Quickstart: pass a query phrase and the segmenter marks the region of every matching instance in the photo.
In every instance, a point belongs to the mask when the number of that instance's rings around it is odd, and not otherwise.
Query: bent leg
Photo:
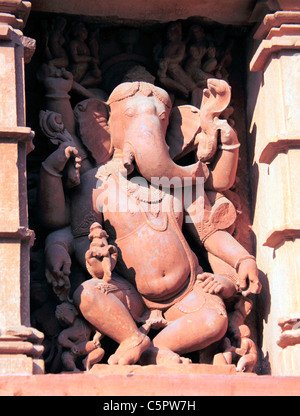
[[[100,332],[120,344],[118,349],[108,360],[108,364],[133,364],[137,361],[144,350],[148,348],[150,342],[149,338],[139,331],[132,316],[127,307],[117,296],[118,292],[113,285],[102,284],[102,280],[92,279],[83,283],[75,292],[73,296],[74,303],[80,310],[85,319]]]
[[[217,341],[225,335],[227,328],[227,317],[220,315],[217,311],[210,309],[202,309],[201,311],[192,313],[175,320],[154,338],[153,343],[156,347],[166,347],[177,353],[187,353],[200,350]]]
[[[92,367],[94,364],[99,363],[102,359],[105,353],[105,352],[102,347],[97,347],[97,348],[90,352],[87,357],[83,360],[83,362],[85,369],[89,371]]]
[[[68,371],[76,372],[80,372],[80,370],[76,367],[75,360],[76,357],[71,352],[67,351],[63,353],[61,358],[64,368]]]
[[[198,289],[187,295],[184,299],[173,306],[165,312],[165,318],[171,323],[159,333],[153,340],[153,346],[143,355],[144,363],[155,363],[159,364],[171,362],[187,362],[178,355],[200,350],[221,339],[225,334],[227,329],[228,321],[226,314],[220,307],[220,299],[213,295],[203,294]],[[216,305],[213,304],[216,299]]]

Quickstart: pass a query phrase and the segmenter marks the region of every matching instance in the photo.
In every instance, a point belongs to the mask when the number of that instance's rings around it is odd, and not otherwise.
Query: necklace
[[[127,172],[120,161],[116,161],[112,160],[99,168],[96,177],[99,178],[101,177],[107,180],[109,176],[113,176],[116,181],[119,185],[120,189],[126,193],[128,197],[134,199],[148,225],[153,229],[157,231],[165,231],[168,226],[168,216],[166,212],[161,211],[162,223],[160,224],[154,223],[147,214],[149,214],[156,218],[160,215],[160,204],[166,196],[166,193],[155,186],[151,184],[147,184],[135,183],[127,179]],[[143,208],[143,203],[149,204],[150,208]],[[146,181],[142,178],[144,183]]]
[[[145,179],[141,177],[136,177],[137,179],[141,178],[143,183],[136,183],[132,181],[127,179],[127,172],[120,161],[116,161],[112,160],[107,163],[99,168],[96,177],[102,177],[106,179],[112,175],[119,184],[120,188],[130,197],[134,199],[138,202],[142,202],[150,204],[157,204],[161,202],[165,196],[165,192],[159,189],[160,188],[151,184],[145,183]]]

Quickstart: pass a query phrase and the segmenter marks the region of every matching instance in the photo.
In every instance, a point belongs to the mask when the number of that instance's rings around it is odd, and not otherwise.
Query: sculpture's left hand
[[[262,286],[259,280],[258,275],[258,271],[255,259],[248,259],[241,262],[238,269],[238,276],[240,287],[242,291],[242,296],[246,296],[250,294],[259,294]]]
[[[200,283],[201,288],[207,293],[215,294],[221,296],[223,299],[231,297],[235,292],[235,287],[232,282],[228,279],[222,276],[215,274],[205,272],[197,276],[197,279]]]

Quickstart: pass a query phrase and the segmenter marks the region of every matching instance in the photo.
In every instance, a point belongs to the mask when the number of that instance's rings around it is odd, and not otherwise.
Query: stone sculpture
[[[90,99],[78,104],[73,111],[69,102],[59,107],[63,121],[75,117],[77,128],[72,131],[73,142],[63,143],[43,163],[40,180],[40,205],[44,224],[61,230],[69,226],[70,231],[54,238],[53,244],[70,251],[62,263],[57,255],[51,259],[61,268],[74,255],[85,270],[92,275],[74,290],[72,301],[82,316],[94,329],[116,341],[120,345],[108,360],[108,364],[135,364],[186,363],[190,360],[181,354],[202,350],[222,339],[227,330],[228,324],[225,302],[241,291],[243,296],[259,293],[261,288],[255,259],[228,232],[235,218],[228,200],[224,205],[216,195],[230,188],[235,180],[239,143],[235,132],[227,122],[219,118],[230,102],[230,88],[225,81],[209,79],[200,110],[192,106],[185,106],[172,110],[180,114],[171,118],[172,104],[169,96],[164,90],[146,82],[121,83],[112,93],[106,103],[96,99]],[[192,251],[182,231],[183,226],[196,246],[207,253],[212,273],[202,269],[196,253]],[[73,163],[79,173],[78,184],[69,189],[64,186],[64,174],[66,166]],[[190,150],[196,151],[198,157],[194,164],[186,166],[177,165],[172,159],[178,159]],[[196,193],[199,180],[204,183],[204,192]],[[152,339],[148,338],[150,327],[158,331]],[[178,195],[188,193],[188,204]],[[111,195],[119,197],[111,203]],[[86,152],[91,145],[91,154]],[[57,275],[53,274],[53,279],[57,281]],[[51,137],[49,130],[44,132]],[[55,135],[56,127],[52,126]]]
[[[66,19],[61,16],[56,17],[58,18],[53,19],[49,32],[46,36],[46,55],[48,63],[58,68],[67,68],[69,64],[69,60],[67,52],[64,46],[65,44],[65,40],[64,31],[67,23]]]
[[[168,26],[167,33],[167,43],[161,53],[159,60],[159,67],[157,73],[158,78],[162,86],[167,89],[181,94],[187,98],[191,95],[191,104],[197,107],[199,107],[201,103],[201,91],[198,86],[190,76],[190,75],[186,73],[182,66],[185,58],[186,50],[186,46],[182,39],[182,27],[180,22],[173,22]]]
[[[184,67],[185,71],[201,89],[207,87],[206,83],[209,78],[218,78],[228,81],[229,74],[227,69],[230,65],[232,61],[231,53],[232,41],[227,39],[221,39],[224,37],[220,34],[216,33],[215,36],[207,35],[204,30],[200,25],[192,25],[189,30],[189,35],[187,44],[187,58]],[[222,47],[217,48],[214,43],[217,38],[220,43],[221,41]]]
[[[198,25],[193,25],[190,29],[190,44],[188,48],[188,58],[185,64],[185,70],[190,76],[197,85],[202,88],[206,87],[206,83],[208,79],[212,77],[212,74],[217,64],[215,57],[213,56],[214,50],[211,46],[209,49],[206,45],[205,36],[204,30]],[[206,61],[203,60],[207,57]]]
[[[91,51],[86,43],[88,37],[88,33],[87,29],[83,23],[79,22],[80,23],[74,24],[73,31],[73,38],[70,43],[71,69],[73,76],[74,80],[80,84],[85,87],[89,87],[97,85],[101,82],[102,77],[101,72],[99,68],[99,60],[97,56],[96,57],[91,55]]]
[[[293,313],[288,316],[283,317],[278,320],[278,324],[281,328],[281,332],[277,341],[277,345],[282,348],[285,348],[289,346],[299,344],[300,336],[300,313]]]
[[[57,306],[56,311],[56,315],[60,322],[61,322],[68,327],[61,332],[60,333],[58,339],[58,343],[67,350],[62,353],[62,362],[66,370],[74,372],[79,372],[78,363],[78,357],[86,356],[82,363],[84,368],[88,370],[92,367],[92,365],[100,361],[104,355],[104,351],[100,343],[102,335],[97,331],[92,340],[90,340],[92,329],[84,319],[78,317],[78,313],[74,306],[67,302],[65,302]]]

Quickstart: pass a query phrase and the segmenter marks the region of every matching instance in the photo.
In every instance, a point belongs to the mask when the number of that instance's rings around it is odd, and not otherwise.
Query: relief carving
[[[278,346],[282,348],[293,345],[300,344],[300,313],[294,313],[289,316],[279,319],[278,324],[281,328],[281,332],[277,342]]]
[[[45,109],[40,112],[40,126],[42,139],[48,140],[49,150],[41,163],[38,198],[36,208],[45,231],[41,238],[45,264],[44,278],[53,292],[52,318],[56,328],[51,335],[61,364],[48,366],[53,372],[87,370],[108,356],[107,364],[144,364],[192,363],[189,354],[200,351],[201,362],[230,364],[235,362],[238,371],[253,371],[257,358],[257,351],[245,321],[253,306],[247,297],[261,291],[255,259],[233,236],[237,214],[238,199],[230,189],[235,183],[240,143],[231,118],[231,90],[228,83],[229,47],[221,53],[198,25],[191,26],[188,40],[183,39],[181,22],[174,22],[166,28],[167,42],[155,45],[152,67],[139,48],[140,35],[138,30],[123,31],[123,40],[115,48],[119,53],[102,61],[105,48],[98,29],[89,32],[83,23],[66,24],[64,17],[52,22],[47,42],[49,51],[38,72],[38,78],[45,91]],[[104,348],[109,338],[117,344],[115,351]],[[121,73],[115,78],[116,64]],[[180,163],[187,156],[191,163]],[[113,192],[118,200],[111,202]],[[200,179],[202,192],[197,192]],[[116,46],[116,37],[109,40]],[[181,100],[182,105],[172,105]]]

